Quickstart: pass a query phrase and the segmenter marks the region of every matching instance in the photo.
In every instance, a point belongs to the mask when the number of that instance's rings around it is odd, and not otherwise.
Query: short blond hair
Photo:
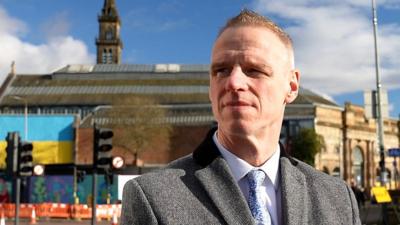
[[[220,30],[218,34],[218,38],[226,29],[233,27],[244,26],[255,26],[264,27],[270,30],[275,33],[284,44],[289,47],[292,47],[292,40],[288,34],[286,32],[270,19],[259,14],[251,10],[247,9],[243,9],[238,15],[229,19],[226,23]]]

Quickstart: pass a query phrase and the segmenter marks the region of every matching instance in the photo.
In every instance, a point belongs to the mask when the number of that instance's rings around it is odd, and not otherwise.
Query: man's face
[[[276,34],[263,27],[241,26],[226,29],[217,40],[212,51],[210,78],[210,98],[214,115],[219,125],[219,129],[235,133],[248,134],[276,126],[280,127],[282,122],[285,104],[293,101],[295,97],[291,96],[290,91],[296,93],[298,90],[298,73],[292,70],[291,51],[281,41]]]

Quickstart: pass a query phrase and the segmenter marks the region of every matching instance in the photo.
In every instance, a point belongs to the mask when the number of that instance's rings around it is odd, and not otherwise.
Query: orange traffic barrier
[[[72,218],[87,219],[91,219],[92,215],[92,209],[86,204],[73,204],[51,203],[41,203],[37,204],[20,204],[19,217],[24,218],[31,219],[31,224],[37,223],[37,219],[42,218]],[[121,214],[121,204],[106,204],[102,205],[97,205],[96,212],[96,219],[98,220],[107,219],[113,221],[118,220]],[[0,205],[1,215],[4,219],[7,218],[11,218],[15,217],[15,204],[6,203]],[[0,222],[1,224],[1,217]]]
[[[71,205],[71,218],[76,219],[90,219],[91,217],[91,208],[87,207],[89,206],[85,204],[75,204]]]
[[[81,205],[79,212],[80,217],[83,219],[90,219],[92,216],[92,209],[90,207],[89,208],[87,204],[82,204],[84,205]]]
[[[109,216],[108,218],[108,205],[97,205],[96,212],[96,218],[99,220],[110,218]]]
[[[5,203],[7,204],[3,204],[3,206],[5,217],[10,218],[15,216],[15,204]]]
[[[49,213],[49,217],[56,218],[70,218],[70,205],[68,204],[58,203],[54,203],[50,205],[52,206],[51,207]]]
[[[52,203],[40,203],[35,205],[35,212],[37,217],[42,218],[49,218],[50,216],[50,211]]]
[[[30,218],[32,214],[33,206],[34,208],[33,204],[24,204],[24,203],[20,205],[19,216],[21,218]],[[13,216],[15,216],[15,212],[14,211]]]
[[[71,218],[76,219],[74,220],[79,220],[81,219],[80,214],[80,209],[81,205],[77,204],[73,204],[72,206],[71,204]]]

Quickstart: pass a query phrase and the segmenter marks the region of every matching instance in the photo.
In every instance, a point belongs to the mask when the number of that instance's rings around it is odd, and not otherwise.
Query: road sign
[[[375,198],[378,203],[385,203],[390,202],[392,201],[391,197],[388,192],[386,188],[384,187],[379,187],[377,186],[372,188],[372,192]]]
[[[388,149],[388,155],[392,157],[400,157],[400,148],[392,148]]]

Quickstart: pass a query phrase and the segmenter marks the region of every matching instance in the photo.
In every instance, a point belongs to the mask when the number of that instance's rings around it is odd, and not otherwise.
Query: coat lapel
[[[244,197],[239,188],[231,173],[228,165],[219,152],[212,139],[212,135],[214,134],[215,130],[210,131],[205,140],[193,153],[193,158],[202,168],[195,172],[195,175],[224,219],[229,224],[254,224],[253,218]]]
[[[195,175],[198,179],[216,206],[227,223],[228,224],[253,224],[253,219],[247,204],[236,182],[230,172],[227,164],[223,158],[219,157],[220,158],[215,159],[211,164],[203,169],[196,172]]]
[[[306,181],[304,175],[293,164],[293,160],[286,157],[281,157],[280,162],[281,183],[282,215],[282,225],[307,224],[307,220],[306,216],[307,206],[305,203],[306,195],[307,197],[306,185]]]

